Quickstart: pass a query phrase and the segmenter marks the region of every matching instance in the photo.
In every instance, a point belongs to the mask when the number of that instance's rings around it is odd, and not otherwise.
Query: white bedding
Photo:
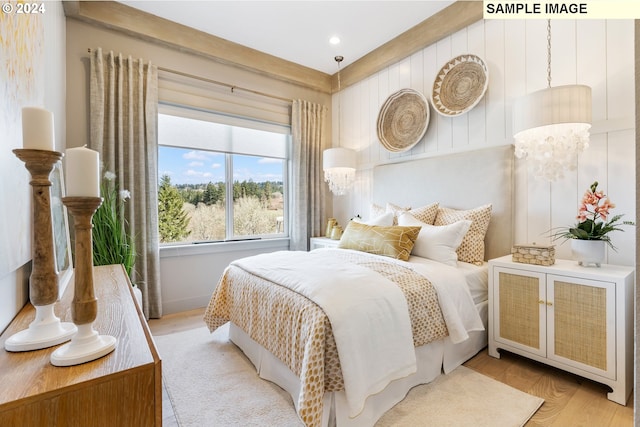
[[[424,258],[411,257],[408,263],[415,271],[427,275],[436,288],[450,336],[438,341],[414,349],[417,361],[414,373],[391,382],[383,391],[367,398],[363,410],[354,418],[353,407],[344,391],[325,394],[325,413],[323,425],[354,426],[372,426],[380,416],[403,398],[411,387],[434,380],[443,370],[446,374],[474,355],[486,345],[486,301],[475,304],[475,300],[487,299],[486,267],[462,263],[456,268],[447,266]],[[294,403],[298,401],[299,381],[296,376],[270,353],[237,328],[232,325],[230,337],[243,350],[256,366],[261,377],[274,382],[282,387],[292,395]],[[368,357],[355,357],[361,362]]]
[[[410,318],[404,294],[396,284],[368,268],[344,262],[338,252],[343,250],[325,248],[310,252],[287,252],[285,257],[279,252],[268,253],[238,260],[231,263],[254,275],[286,287],[305,296],[320,306],[331,322],[334,336],[339,353],[346,393],[351,416],[357,416],[362,409],[366,398],[384,389],[392,381],[416,372],[416,363]],[[375,331],[375,334],[365,334],[361,331]]]

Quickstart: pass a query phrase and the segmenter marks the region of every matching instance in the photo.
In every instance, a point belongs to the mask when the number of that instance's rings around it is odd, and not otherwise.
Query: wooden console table
[[[121,265],[94,267],[95,294],[98,299],[98,315],[93,325],[96,331],[116,337],[117,341],[115,350],[107,356],[84,364],[68,367],[56,367],[50,364],[50,355],[57,347],[27,352],[11,353],[4,350],[4,341],[13,334],[28,327],[35,314],[35,308],[28,302],[0,337],[0,426],[6,427],[41,426],[87,427],[118,426],[162,426],[162,398],[161,361],[145,319],[135,300],[128,277]],[[56,304],[56,314],[64,321],[72,321],[70,306],[73,296],[73,279],[69,284],[60,302]]]

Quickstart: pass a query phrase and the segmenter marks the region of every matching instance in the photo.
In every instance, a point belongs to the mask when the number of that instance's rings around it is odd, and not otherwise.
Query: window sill
[[[160,246],[160,258],[166,258],[207,254],[222,253],[228,253],[238,251],[272,249],[281,250],[287,250],[289,246],[289,238],[275,238],[271,239],[250,240],[236,241],[189,244]]]

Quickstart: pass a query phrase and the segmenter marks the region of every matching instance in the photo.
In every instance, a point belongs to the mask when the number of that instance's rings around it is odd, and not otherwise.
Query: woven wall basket
[[[401,152],[409,150],[421,140],[427,129],[430,116],[429,107],[426,98],[419,92],[412,89],[402,89],[389,96],[382,106],[378,115],[377,124],[377,134],[381,144],[390,152]]]
[[[482,59],[475,55],[465,54],[456,57],[447,62],[438,73],[433,85],[431,100],[434,107],[439,114],[449,117],[458,116],[472,109],[481,99],[485,94],[488,84],[488,68]]]

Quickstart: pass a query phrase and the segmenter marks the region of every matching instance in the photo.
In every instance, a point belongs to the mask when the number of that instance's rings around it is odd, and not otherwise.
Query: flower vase
[[[579,265],[585,266],[589,264],[595,264],[596,267],[600,267],[604,260],[605,256],[605,248],[606,242],[602,240],[591,240],[571,239],[571,246],[574,260],[578,261]]]

